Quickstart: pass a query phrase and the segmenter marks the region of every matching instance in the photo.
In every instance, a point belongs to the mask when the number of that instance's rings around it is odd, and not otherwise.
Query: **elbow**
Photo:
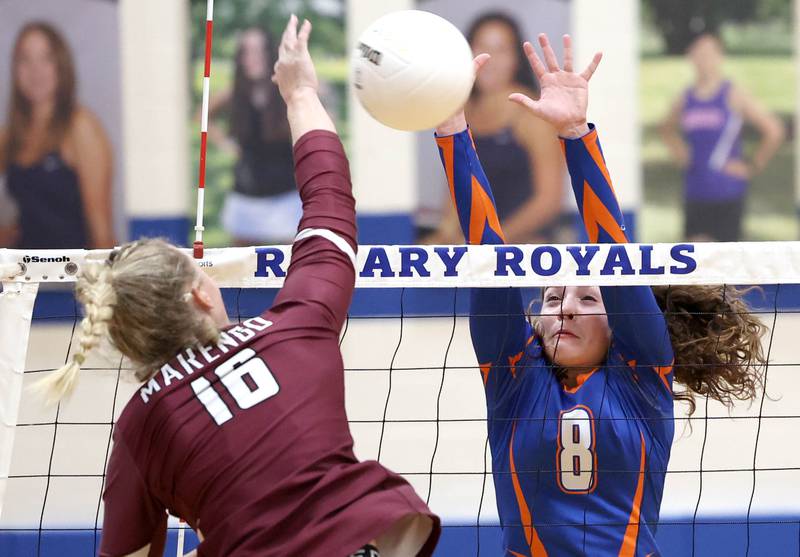
[[[776,120],[774,128],[772,132],[772,142],[777,146],[782,145],[785,141],[787,136],[786,127],[781,120]]]

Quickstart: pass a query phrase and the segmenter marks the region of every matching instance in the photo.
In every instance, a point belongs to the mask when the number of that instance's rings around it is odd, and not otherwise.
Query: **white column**
[[[188,75],[188,28],[189,22],[188,1],[140,0],[120,0],[120,31],[123,107],[123,149],[127,215],[133,219],[152,219],[182,217],[186,215],[191,179],[189,165],[189,138],[187,127],[189,94],[186,79]]]
[[[393,130],[380,124],[370,117],[357,100],[351,84],[350,89],[350,147],[349,151],[355,196],[360,216],[372,214],[411,213],[416,206],[417,193],[416,184],[416,143],[415,134]],[[414,9],[416,3],[412,0],[349,0],[348,5],[347,25],[349,52],[353,49],[358,38],[368,25],[382,15],[397,10]]]
[[[796,67],[800,59],[800,1],[794,0],[794,54]],[[795,198],[798,214],[800,214],[800,141],[794,140],[795,164]],[[800,120],[795,116],[794,121],[795,133],[795,137],[800,137]],[[796,90],[800,91],[800,72],[795,71],[796,86]],[[800,95],[796,95],[796,109],[795,114],[800,114]]]
[[[640,146],[641,139],[638,100],[639,62],[639,6],[637,0],[614,0],[612,10],[607,2],[595,0],[574,0],[572,4],[572,17],[571,32],[575,46],[575,65],[582,70],[597,50],[603,51],[604,57],[590,84],[589,120],[597,124],[605,157],[623,212],[636,212],[642,203],[642,176]]]

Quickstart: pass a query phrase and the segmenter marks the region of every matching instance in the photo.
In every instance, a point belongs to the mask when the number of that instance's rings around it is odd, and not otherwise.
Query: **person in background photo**
[[[5,189],[16,208],[8,209],[9,200],[4,198],[4,214],[14,216],[0,222],[0,242],[9,247],[38,249],[51,248],[109,248],[115,245],[112,218],[112,149],[104,128],[97,117],[77,101],[75,68],[70,50],[61,34],[50,24],[36,21],[23,26],[15,41],[10,80],[11,92],[7,118],[0,128],[0,176],[5,175]]]
[[[723,75],[724,47],[719,37],[708,32],[698,36],[689,46],[687,55],[694,68],[695,81],[674,103],[666,119],[661,126],[661,134],[672,158],[685,173],[684,202],[684,238],[691,241],[738,241],[742,239],[742,225],[744,208],[750,179],[765,168],[783,141],[785,134],[781,121],[753,97]],[[748,161],[743,153],[741,136],[742,126],[745,122],[753,125],[760,134],[760,143],[753,156]]]
[[[538,84],[522,49],[523,42],[519,26],[513,18],[501,12],[490,12],[478,17],[468,29],[467,38],[474,54],[489,53],[493,61],[477,76],[474,89],[465,109],[485,173],[492,184],[499,217],[509,243],[555,242],[563,198],[564,166],[556,132],[546,123],[507,100],[510,93],[521,91],[534,98],[538,97]],[[456,212],[448,205],[444,218],[436,231],[421,240],[426,243],[448,244],[464,242]]]
[[[277,59],[277,42],[261,28],[248,28],[242,32],[238,40],[233,88],[213,96],[209,108],[208,136],[213,144],[236,157],[233,190],[227,195],[222,213],[222,226],[232,237],[235,245],[272,244],[292,243],[302,212],[301,202],[295,187],[291,135],[285,116],[286,107],[275,84],[270,79],[273,65]],[[227,131],[219,124],[221,113],[227,114],[228,126]]]

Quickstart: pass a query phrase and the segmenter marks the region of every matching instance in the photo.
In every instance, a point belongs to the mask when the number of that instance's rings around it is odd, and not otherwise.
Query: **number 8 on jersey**
[[[594,419],[590,409],[584,406],[580,405],[560,413],[559,421],[557,467],[557,477],[559,486],[564,492],[572,494],[584,494],[592,492],[596,486],[596,463]]]

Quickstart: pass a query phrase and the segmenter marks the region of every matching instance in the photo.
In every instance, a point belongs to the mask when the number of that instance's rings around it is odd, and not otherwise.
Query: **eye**
[[[595,296],[591,295],[586,295],[581,298],[583,301],[587,301],[596,302],[597,300],[597,298]]]
[[[559,296],[555,295],[549,295],[545,297],[545,302],[549,302],[547,303],[553,302],[560,301],[561,298]]]

